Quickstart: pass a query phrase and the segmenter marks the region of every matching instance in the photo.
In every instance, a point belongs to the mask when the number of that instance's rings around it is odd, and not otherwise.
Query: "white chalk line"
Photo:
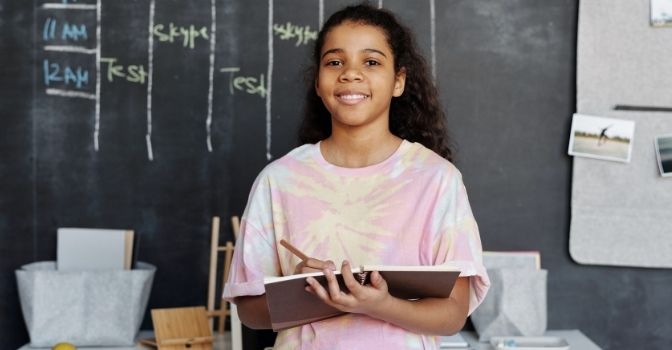
[[[148,154],[148,158],[151,162],[154,159],[151,139],[152,133],[152,98],[153,76],[153,34],[155,10],[155,0],[151,0],[150,4],[148,50],[148,68],[147,101],[147,127],[145,139]]]

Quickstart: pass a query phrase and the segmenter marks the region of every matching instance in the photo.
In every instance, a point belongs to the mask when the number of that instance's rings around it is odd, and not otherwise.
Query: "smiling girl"
[[[439,349],[438,335],[454,334],[461,329],[467,317],[479,304],[488,290],[489,281],[482,263],[482,251],[478,229],[472,214],[460,173],[451,162],[444,116],[424,60],[419,54],[410,33],[391,13],[365,5],[346,7],[330,17],[319,34],[313,54],[313,75],[307,97],[307,106],[300,132],[301,146],[265,167],[254,183],[243,218],[229,279],[223,297],[236,303],[241,321],[251,328],[271,328],[262,278],[314,271],[324,271],[330,284],[325,288],[311,278],[307,278],[307,292],[347,314],[279,332],[274,349]],[[450,297],[403,300],[389,295],[385,279],[373,272],[370,285],[360,286],[349,271],[351,267],[365,264],[390,265],[449,265],[460,269],[461,273]],[[283,238],[313,258],[303,262],[279,245]],[[348,292],[340,292],[334,278],[337,261],[346,281]]]

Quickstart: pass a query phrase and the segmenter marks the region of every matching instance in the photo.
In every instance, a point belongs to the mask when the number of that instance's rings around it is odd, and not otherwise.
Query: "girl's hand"
[[[305,290],[314,294],[327,304],[339,310],[352,313],[372,314],[381,309],[390,296],[387,284],[378,271],[372,272],[370,277],[371,285],[361,285],[353,276],[350,265],[346,260],[342,265],[341,272],[343,276],[344,283],[349,293],[341,291],[333,271],[326,269],[324,271],[328,284],[327,290],[312,277],[307,278],[308,285]]]
[[[294,273],[295,274],[314,272],[320,272],[326,270],[336,270],[336,266],[334,262],[330,260],[324,261],[312,258],[307,259],[302,261],[296,265]]]

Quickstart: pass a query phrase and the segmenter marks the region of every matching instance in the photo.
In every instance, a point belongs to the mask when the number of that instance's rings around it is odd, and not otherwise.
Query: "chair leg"
[[[209,272],[208,286],[207,307],[207,311],[215,311],[215,301],[216,277],[217,259],[219,240],[219,231],[220,221],[219,217],[215,216],[212,218],[211,235],[210,257]],[[210,319],[210,326],[213,330],[214,319]]]
[[[226,283],[228,279],[231,262],[233,255],[234,246],[232,242],[230,241],[225,243],[224,252],[225,250],[222,271],[222,289]],[[219,322],[219,326],[218,328],[219,332],[224,332],[224,329],[226,314],[230,314],[227,301],[221,299],[220,309],[224,315],[222,318],[223,320]]]
[[[237,309],[235,304],[231,304],[230,314],[231,316],[231,330],[232,350],[242,350],[242,325],[238,316]]]

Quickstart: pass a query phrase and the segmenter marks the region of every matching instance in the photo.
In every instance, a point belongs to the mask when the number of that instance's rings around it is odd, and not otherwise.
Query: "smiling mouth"
[[[340,94],[336,95],[339,101],[349,105],[353,105],[365,100],[366,99],[370,97],[370,95],[355,93],[351,93],[349,94]]]

